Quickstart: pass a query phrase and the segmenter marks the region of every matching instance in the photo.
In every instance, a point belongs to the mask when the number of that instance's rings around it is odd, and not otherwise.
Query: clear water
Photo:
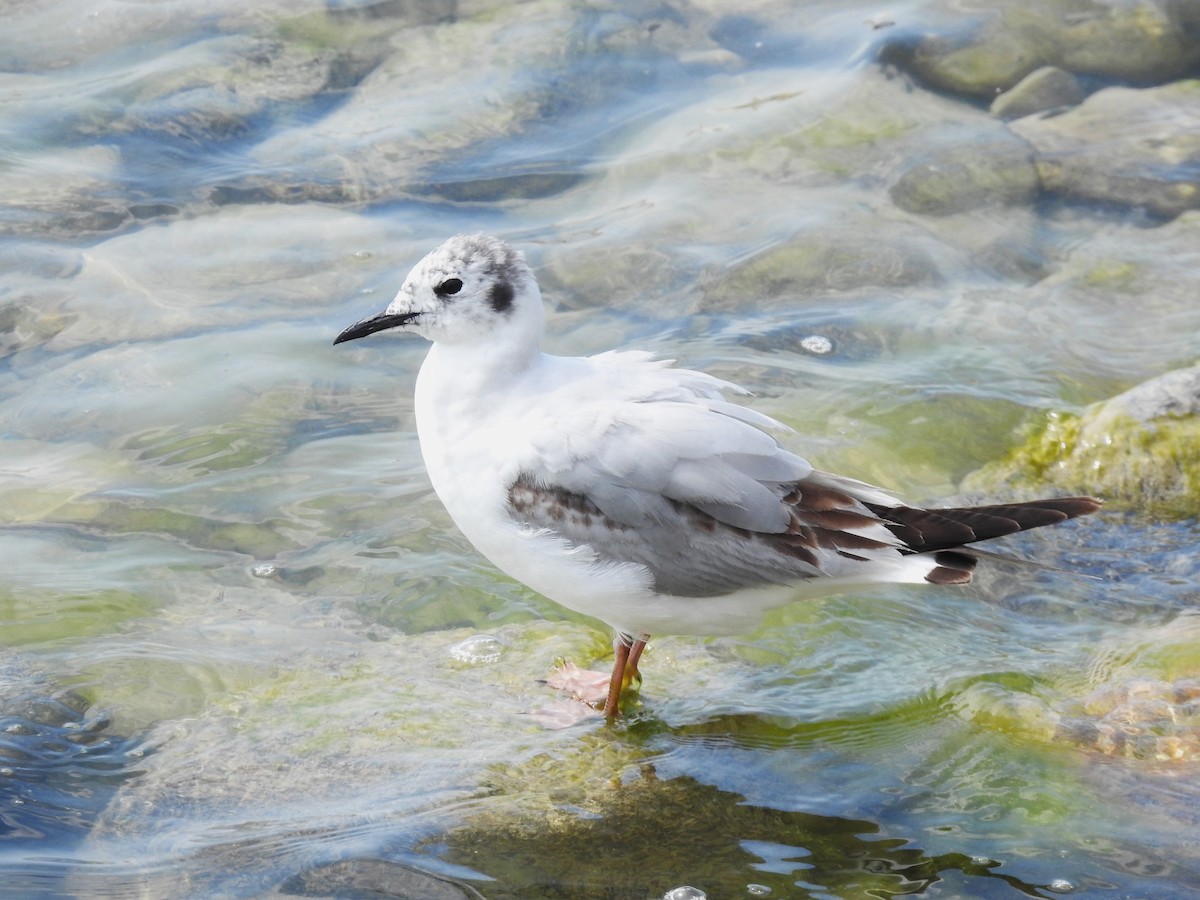
[[[642,704],[624,723],[546,730],[531,713],[557,701],[542,683],[559,657],[603,666],[609,634],[501,578],[471,551],[430,492],[412,428],[411,389],[424,347],[399,340],[331,347],[342,326],[383,307],[413,261],[460,229],[501,232],[528,252],[552,307],[548,342],[556,353],[644,346],[748,385],[756,406],[796,427],[794,443],[817,463],[926,500],[953,493],[962,477],[1003,453],[1049,410],[1073,410],[1193,358],[1200,326],[1188,216],[1168,225],[1087,207],[985,209],[946,221],[899,214],[886,189],[905,158],[986,121],[874,64],[880,16],[917,30],[929,13],[918,4],[766,4],[748,12],[546,2],[412,5],[148,4],[81,1],[15,7],[0,38],[0,179],[8,205],[0,225],[0,880],[13,896],[328,896],[657,897],[690,884],[710,896],[848,897],[922,891],[938,896],[1181,896],[1198,880],[1195,680],[1200,674],[1194,522],[1154,523],[1121,512],[1007,542],[1010,551],[1097,579],[995,565],[966,591],[887,589],[786,609],[742,639],[656,639],[645,661]],[[847,262],[772,288],[737,268],[800,233],[823,240]],[[1035,283],[979,261],[990,236],[1047,273]],[[1106,274],[1131,280],[1124,296],[1094,289]]]

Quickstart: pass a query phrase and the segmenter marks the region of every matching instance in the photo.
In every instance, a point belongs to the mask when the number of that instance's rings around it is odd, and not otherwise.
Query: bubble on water
[[[1076,885],[1068,879],[1062,878],[1056,878],[1046,885],[1047,889],[1057,893],[1070,893],[1076,891]]]
[[[254,565],[251,569],[251,573],[254,577],[263,578],[268,578],[274,576],[278,570],[274,564],[268,563],[261,563]]]
[[[662,900],[707,900],[707,895],[701,890],[691,886],[683,885],[672,889],[664,894]]]
[[[747,891],[750,896],[755,897],[763,897],[767,896],[771,893],[771,889],[769,886],[753,883],[747,884]]]
[[[503,643],[496,638],[488,635],[474,635],[452,646],[448,650],[449,655],[457,661],[470,664],[482,664],[494,662],[499,659],[502,654],[504,647]]]
[[[801,348],[812,354],[819,355],[825,355],[833,351],[833,342],[828,338],[822,335],[813,334],[803,338],[800,342]]]

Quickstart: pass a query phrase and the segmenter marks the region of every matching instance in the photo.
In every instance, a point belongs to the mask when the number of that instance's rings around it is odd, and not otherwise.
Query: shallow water
[[[412,263],[454,231],[502,233],[528,253],[551,307],[547,344],[557,353],[642,346],[747,385],[754,405],[798,430],[788,441],[819,465],[893,488],[917,503],[948,495],[1052,412],[1073,411],[1196,357],[1197,219],[1042,196],[936,216],[904,212],[888,193],[905,167],[957,144],[1009,140],[980,106],[923,87],[880,58],[885,45],[962,15],[930,4],[666,5],[648,15],[625,3],[138,4],[77,1],[25,4],[6,15],[0,109],[0,352],[0,880],[14,896],[658,897],[689,883],[711,896],[1184,896],[1200,876],[1196,780],[1200,628],[1195,521],[1157,522],[1123,509],[1006,542],[1005,551],[1072,573],[992,563],[967,590],[882,589],[779,610],[753,635],[709,640],[658,637],[647,654],[640,704],[624,722],[546,730],[532,713],[560,702],[542,682],[560,657],[605,666],[609,633],[504,579],[472,552],[431,493],[412,428],[411,386],[425,349],[413,340],[330,346],[341,327],[384,306]]]

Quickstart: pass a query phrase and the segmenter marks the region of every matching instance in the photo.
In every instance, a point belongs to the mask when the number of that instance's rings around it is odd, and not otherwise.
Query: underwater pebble
[[[496,638],[485,635],[474,635],[452,646],[448,650],[449,655],[457,661],[472,664],[492,663],[499,659],[503,651],[503,644]]]

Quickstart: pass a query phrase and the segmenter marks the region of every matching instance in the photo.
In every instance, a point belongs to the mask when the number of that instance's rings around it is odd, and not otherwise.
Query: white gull
[[[791,602],[873,583],[967,584],[976,561],[963,545],[1092,513],[1101,502],[1084,496],[964,508],[923,509],[906,505],[870,484],[816,470],[769,434],[787,427],[723,396],[747,391],[704,373],[678,368],[640,351],[608,352],[589,357],[561,357],[542,353],[543,305],[538,285],[522,254],[496,237],[460,234],[421,259],[385,311],[346,328],[335,344],[385,330],[417,334],[433,343],[416,379],[415,409],[422,454],[435,490],[458,527],[485,557],[507,574],[567,608],[604,621],[617,630],[616,657],[603,712],[612,718],[650,634],[733,634],[753,629],[766,611]]]

